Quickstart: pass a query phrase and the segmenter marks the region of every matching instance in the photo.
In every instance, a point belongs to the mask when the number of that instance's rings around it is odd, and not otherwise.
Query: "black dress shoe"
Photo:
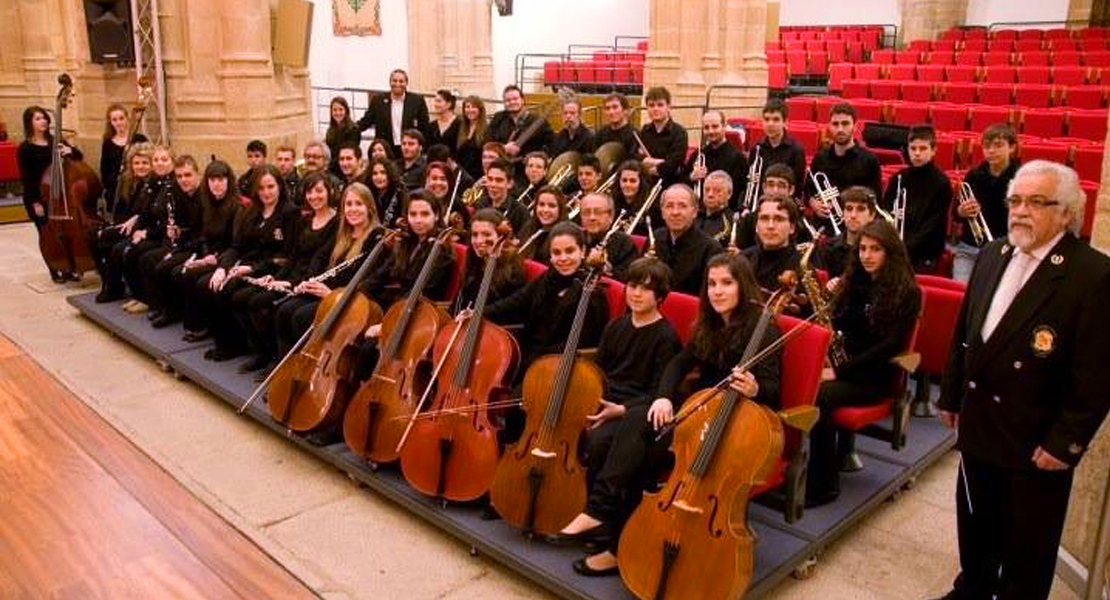
[[[804,505],[806,509],[819,507],[833,502],[838,499],[840,493],[839,490],[833,490],[817,495],[810,496],[808,494]]]
[[[154,321],[162,315],[162,309],[152,309],[147,311],[146,318],[150,321]]]
[[[616,575],[620,569],[616,566],[600,570],[592,568],[588,565],[586,556],[573,562],[573,568],[575,572],[581,575],[589,577],[601,577]]]
[[[76,272],[68,272],[63,274],[63,276],[66,281],[70,281],[77,282],[81,281],[81,274]]]
[[[65,283],[67,279],[65,274],[63,272],[50,270],[50,275],[53,282],[57,284]]]
[[[192,343],[201,341],[209,337],[209,333],[206,329],[199,331],[187,331],[181,340]]]
[[[151,326],[156,329],[160,329],[168,326],[178,321],[179,320],[172,315],[167,313],[162,313],[151,322]]]
[[[266,366],[270,362],[267,356],[260,355],[256,355],[249,360],[238,367],[237,370],[239,373],[244,374],[256,371]]]
[[[549,544],[562,547],[577,546],[599,546],[612,540],[612,531],[610,527],[604,523],[594,527],[572,534],[557,533],[543,535],[542,539]]]
[[[105,303],[117,301],[125,297],[122,291],[119,291],[107,289],[102,289],[95,298],[95,303]]]
[[[270,374],[276,367],[276,362],[271,361],[255,374],[251,379],[256,383],[262,383]]]

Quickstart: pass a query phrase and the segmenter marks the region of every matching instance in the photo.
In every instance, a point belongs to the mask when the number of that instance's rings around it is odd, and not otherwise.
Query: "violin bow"
[[[255,389],[247,400],[237,411],[237,415],[243,415],[248,408],[256,401],[267,388],[275,375],[289,359],[292,356],[298,352],[314,331],[315,326],[311,325],[305,332],[297,342],[260,384]]]

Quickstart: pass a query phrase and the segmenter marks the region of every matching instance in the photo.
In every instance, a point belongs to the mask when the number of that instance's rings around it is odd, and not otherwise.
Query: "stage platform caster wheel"
[[[817,568],[817,556],[814,555],[807,558],[793,569],[792,574],[793,577],[798,580],[805,580],[811,578]]]
[[[155,362],[162,371],[168,373],[172,373],[174,370],[172,366],[164,359],[157,359]]]
[[[473,546],[470,546],[469,551],[469,555],[472,557],[479,557],[480,553],[477,547]]]
[[[904,492],[904,487],[900,487],[895,489],[887,499],[886,502],[890,503],[894,503],[900,499]]]
[[[176,381],[183,382],[188,381],[187,377],[179,371],[173,369],[173,376]]]
[[[916,475],[911,477],[903,484],[902,488],[905,492],[913,489],[916,484]]]

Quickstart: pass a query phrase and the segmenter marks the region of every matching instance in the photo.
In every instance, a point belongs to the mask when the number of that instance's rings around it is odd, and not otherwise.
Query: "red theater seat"
[[[812,75],[822,75],[827,73],[828,69],[828,53],[822,50],[823,51],[808,51],[808,63],[807,74]]]
[[[871,63],[855,63],[854,74],[855,78],[859,79],[876,80],[881,78],[882,69],[882,65]]]
[[[1077,66],[1082,64],[1082,55],[1078,52],[1071,51],[1067,52],[1052,52],[1052,62],[1053,66],[1057,66],[1072,65]]]
[[[890,113],[892,122],[902,125],[914,125],[927,122],[929,114],[929,106],[925,103],[902,101],[894,101],[890,103],[891,110]]]
[[[990,83],[1012,84],[1016,81],[1017,73],[1017,67],[1006,65],[995,65],[984,67],[983,81]]]
[[[962,51],[965,52],[976,55],[976,60],[975,64],[978,64],[978,55],[986,51],[987,45],[987,41],[984,39],[966,39],[966,37],[962,46]]]
[[[879,100],[893,100],[898,99],[900,82],[887,80],[875,80],[871,82],[870,89],[871,98]]]
[[[978,67],[970,65],[948,65],[945,70],[947,81],[957,83],[971,83],[975,81]]]
[[[1107,110],[1093,110],[1075,109],[1069,115],[1068,119],[1070,136],[1101,142],[1105,141],[1107,130]]]
[[[1061,66],[1052,68],[1052,83],[1059,85],[1081,85],[1086,83],[1087,73],[1087,68],[1075,66]],[[1035,81],[1028,79],[1024,82],[1033,83],[1047,83],[1047,81]]]
[[[1017,82],[1020,84],[1030,83],[1039,84],[1046,84],[1050,82],[1050,75],[1051,71],[1049,67],[1043,66],[1022,66],[1017,68]]]
[[[816,98],[814,114],[814,121],[820,123],[828,123],[831,118],[832,107],[844,101],[842,98],[834,96],[820,96]]]
[[[1011,104],[1013,99],[1014,86],[1011,84],[997,84],[985,83],[979,85],[977,93],[978,102],[984,104],[998,106]]]
[[[805,50],[787,50],[785,54],[788,74],[791,76],[801,76],[807,74],[807,56]]]
[[[955,139],[941,132],[937,134],[936,145],[936,152],[934,160],[938,167],[945,171],[954,169],[956,164],[956,146]]]
[[[609,320],[612,321],[618,319],[624,314],[625,304],[625,285],[619,281],[608,277],[602,277],[600,281],[600,285],[605,295],[609,311]]]
[[[1081,181],[1080,184],[1087,197],[1085,206],[1083,223],[1081,227],[1080,237],[1084,239],[1089,239],[1092,233],[1094,216],[1096,211],[1098,193],[1100,185],[1098,181]]]
[[[859,79],[850,79],[843,82],[842,96],[849,99],[860,98],[868,98],[870,95],[870,86],[871,80]]]
[[[1022,84],[1015,87],[1015,103],[1022,106],[1037,108],[1046,108],[1050,106],[1053,93],[1053,87],[1047,84]]]
[[[921,357],[921,362],[914,376],[916,383],[916,394],[915,403],[925,402],[928,397],[929,377],[939,377],[947,364],[950,349],[964,295],[964,283],[940,277],[925,275],[918,275],[917,280],[922,292],[922,310],[920,331],[916,341],[915,350]]]
[[[965,50],[956,52],[954,59],[954,63],[957,65],[971,66],[978,67],[981,63],[981,58],[982,52],[978,51],[971,51]]]
[[[1018,40],[1014,45],[1013,49],[1017,52],[1038,51],[1043,48],[1043,44],[1041,40]]]
[[[987,66],[995,66],[1010,65],[1012,61],[1012,53],[1008,52],[987,52],[983,53],[982,58],[983,64]]]
[[[847,46],[845,42],[841,40],[830,40],[827,44],[828,59],[830,63],[843,62],[847,62],[849,57],[848,56]]]
[[[1024,112],[1022,130],[1024,134],[1047,138],[1052,138],[1064,135],[1064,129],[1066,110],[1057,108],[1043,108],[1041,109],[1030,109]]]
[[[857,117],[859,122],[868,121],[880,121],[882,117],[883,105],[881,101],[868,98],[852,98],[849,102],[857,112]]]
[[[1047,66],[1050,62],[1050,53],[1045,51],[1032,51],[1030,52],[1022,52],[1017,57],[1017,62],[1023,66]]]
[[[870,62],[877,64],[883,64],[887,65],[894,64],[894,50],[884,49],[882,50],[876,50],[871,53]]]
[[[917,64],[896,64],[888,66],[888,79],[899,81],[912,81],[916,79]]]
[[[1023,162],[1038,159],[1043,159],[1057,162],[1062,164],[1067,162],[1069,151],[1069,146],[1065,144],[1061,144],[1045,141],[1046,142],[1022,144],[1020,148],[1020,155]]]
[[[793,96],[786,99],[785,103],[787,106],[789,113],[791,119],[810,121],[814,121],[814,107],[815,99],[811,96]]]
[[[896,51],[894,54],[894,64],[914,65],[919,64],[921,57],[921,51],[909,49],[909,50]]]
[[[526,281],[530,282],[538,278],[547,270],[547,266],[540,262],[530,259],[524,259],[523,264]]]
[[[1086,66],[1100,68],[1110,67],[1110,51],[1093,51],[1080,56]]]
[[[923,102],[930,102],[933,98],[934,83],[919,81],[903,81],[901,87],[901,98],[906,101]]]
[[[844,81],[852,78],[853,74],[853,65],[850,63],[834,63],[829,66],[829,77],[828,88],[830,92],[841,92],[843,89]]]
[[[930,53],[928,59],[928,64],[943,66],[953,65],[955,53],[952,49],[946,49],[944,50],[935,50]]]
[[[820,131],[815,123],[802,121],[791,121],[789,125],[789,132],[803,147],[807,156],[811,156],[818,151],[820,144]]]
[[[1074,152],[1074,163],[1073,165],[1081,180],[1088,180],[1097,182],[1101,181],[1103,157],[1105,149],[1102,144],[1093,144],[1089,145],[1077,145]]]
[[[967,125],[968,108],[964,105],[941,103],[934,103],[931,107],[931,121],[935,128],[940,131],[955,131],[964,130]]]
[[[951,103],[970,104],[975,102],[978,84],[970,83],[950,83],[940,88],[944,100]]]
[[[693,326],[698,314],[698,297],[680,292],[670,292],[659,307],[660,311],[673,327],[683,345],[689,343],[693,330]]]
[[[1064,100],[1063,98],[1063,105],[1071,108],[1094,109],[1100,108],[1104,104],[1105,90],[1104,86],[1088,85],[1077,85],[1063,87]]]
[[[1010,109],[1006,107],[990,106],[973,106],[969,112],[969,130],[975,132],[981,132],[989,126],[995,123],[1004,122],[1009,122],[1010,118]]]
[[[453,246],[455,257],[454,267],[451,274],[451,278],[448,284],[445,297],[448,304],[453,303],[464,283],[468,250],[466,245],[455,243]]]
[[[929,64],[925,65],[919,65],[917,69],[918,81],[936,83],[944,81],[944,66],[936,64]]]

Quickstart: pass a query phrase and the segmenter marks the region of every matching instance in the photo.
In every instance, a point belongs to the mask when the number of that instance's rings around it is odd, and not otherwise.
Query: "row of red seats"
[[[544,63],[544,85],[565,85],[569,84],[590,85],[642,85],[643,81],[644,67],[644,62],[614,61],[549,61]]]
[[[990,31],[984,28],[967,28],[953,27],[941,34],[940,39],[950,40],[993,39],[1009,39],[1016,40],[1039,39],[1075,39],[1098,38],[1110,38],[1110,27],[1059,28],[1041,29],[1037,28],[1021,29],[1001,29]]]
[[[850,79],[843,81],[840,91],[844,98],[868,98],[880,100],[905,100],[922,102],[937,101],[966,104],[977,103],[997,106],[1012,105],[1034,108],[1060,107],[1094,109],[1106,106],[1110,92],[1110,86],[1055,86],[1043,84],[975,83],[937,83],[917,81],[906,81]],[[838,91],[831,86],[829,91]]]
[[[849,62],[829,64],[829,89],[839,91],[845,79],[886,79],[904,81],[920,81],[938,83],[946,81],[964,83],[982,82],[989,83],[1052,84],[1073,86],[1089,84],[1098,85],[1102,80],[1106,69],[1080,66],[1019,66],[1001,65],[982,67],[967,65],[911,65],[853,64]],[[1105,77],[1110,83],[1110,73]]]
[[[1056,66],[1069,65],[1084,65],[1096,67],[1110,66],[1110,50],[1103,48],[1096,50],[1071,50],[1065,51],[1045,50],[1023,51],[1018,52],[965,50],[958,51],[938,50],[923,52],[911,49],[905,50],[882,49],[873,51],[869,57],[869,61],[878,64],[937,64],[941,65],[956,64],[977,66],[1004,65],[1052,65]]]
[[[637,62],[644,63],[646,54],[644,51],[626,52],[618,52],[601,51],[593,53],[593,61],[598,62]]]
[[[1080,39],[1063,38],[1059,39],[1004,39],[988,40],[984,39],[966,40],[932,40],[924,39],[912,40],[907,46],[907,50],[919,52],[952,51],[1023,52],[1042,51],[1098,51],[1110,48],[1110,39],[1098,37]]]

